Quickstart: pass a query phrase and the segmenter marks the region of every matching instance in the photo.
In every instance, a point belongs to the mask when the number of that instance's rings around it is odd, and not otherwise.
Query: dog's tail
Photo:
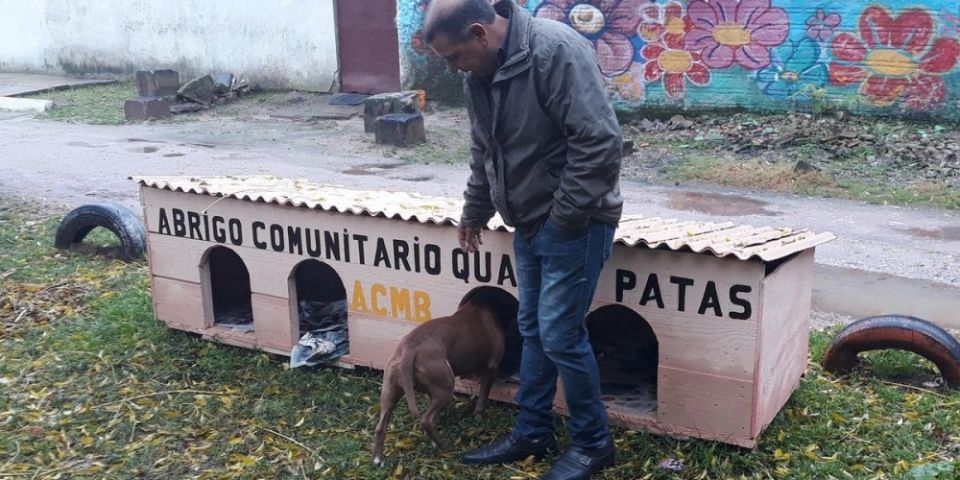
[[[414,372],[414,367],[415,353],[407,350],[401,359],[400,366],[400,385],[404,391],[404,395],[411,413],[414,418],[420,418],[420,413],[416,403]]]

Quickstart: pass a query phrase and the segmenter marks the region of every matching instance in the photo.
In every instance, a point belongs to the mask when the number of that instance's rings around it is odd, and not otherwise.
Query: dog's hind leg
[[[450,404],[454,397],[454,387],[455,377],[453,371],[448,362],[444,361],[442,367],[433,369],[428,374],[429,380],[424,383],[430,398],[430,405],[420,420],[421,426],[430,438],[435,449],[442,449],[442,442],[436,429],[435,424],[440,411]]]
[[[498,372],[499,371],[495,368],[488,370],[482,374],[478,396],[474,412],[474,416],[478,418],[486,408],[488,403],[489,394]]]
[[[391,419],[393,411],[397,403],[404,394],[403,390],[396,379],[397,370],[388,368],[385,372],[380,401],[380,417],[375,429],[375,438],[373,450],[373,464],[380,467],[383,463],[383,457],[386,429]]]

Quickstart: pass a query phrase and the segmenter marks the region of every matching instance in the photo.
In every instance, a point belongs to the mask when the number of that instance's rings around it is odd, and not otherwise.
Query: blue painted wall
[[[522,0],[517,2],[537,16],[565,22],[594,43],[614,103],[625,110],[657,106],[694,110],[734,107],[758,110],[815,109],[838,106],[861,113],[960,119],[960,3],[956,0],[853,0]],[[408,87],[425,88],[433,98],[456,98],[460,93],[459,78],[444,72],[444,66],[419,39],[419,29],[427,0],[400,0],[398,15],[403,75]]]

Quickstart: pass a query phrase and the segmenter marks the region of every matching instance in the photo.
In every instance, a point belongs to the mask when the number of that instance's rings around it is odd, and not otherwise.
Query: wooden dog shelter
[[[354,190],[274,177],[138,178],[148,233],[148,253],[156,317],[172,328],[197,333],[217,342],[287,355],[300,338],[297,299],[347,300],[349,351],[339,359],[341,365],[383,368],[400,338],[420,322],[452,313],[466,294],[477,287],[498,288],[516,296],[516,272],[512,256],[512,232],[495,216],[480,253],[469,255],[458,248],[455,229],[461,202],[402,193]],[[616,246],[601,276],[587,324],[601,370],[604,398],[612,424],[682,437],[698,437],[751,448],[797,386],[807,363],[812,272],[815,247],[833,238],[827,233],[626,216],[617,230]],[[510,377],[495,386],[492,398],[511,402],[517,385]],[[474,392],[475,383],[464,380],[457,385],[461,392]],[[566,412],[561,392],[555,402],[558,412]]]

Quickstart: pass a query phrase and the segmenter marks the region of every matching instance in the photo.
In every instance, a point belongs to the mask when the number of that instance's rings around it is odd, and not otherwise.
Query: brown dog
[[[403,338],[385,368],[380,403],[381,411],[375,434],[373,461],[378,466],[382,464],[386,427],[401,396],[405,396],[411,414],[416,417],[436,448],[441,448],[442,443],[435,428],[435,422],[440,411],[453,400],[455,377],[479,375],[481,380],[479,393],[474,413],[478,415],[485,409],[490,389],[498,373],[510,374],[518,365],[519,334],[516,330],[517,301],[509,294],[496,288],[481,287],[469,292],[453,315],[434,319],[415,328]],[[430,405],[422,417],[416,404],[416,390],[425,391],[430,399]],[[508,343],[512,353],[504,361],[504,353]]]

